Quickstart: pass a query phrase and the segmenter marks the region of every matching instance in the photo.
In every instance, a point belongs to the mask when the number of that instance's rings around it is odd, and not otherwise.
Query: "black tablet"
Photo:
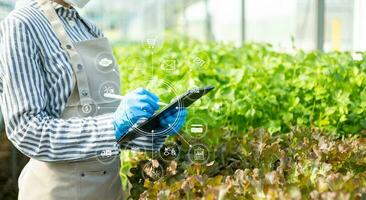
[[[136,126],[130,131],[121,137],[118,142],[120,144],[125,142],[130,141],[137,137],[141,134],[150,134],[154,135],[155,132],[156,134],[156,129],[160,128],[160,118],[166,113],[167,113],[173,109],[178,109],[182,107],[188,108],[186,107],[188,107],[203,96],[214,89],[214,87],[212,86],[208,86],[203,88],[192,89],[188,91],[184,94],[175,99],[175,100],[165,107],[159,111],[155,113],[152,117],[147,120]]]

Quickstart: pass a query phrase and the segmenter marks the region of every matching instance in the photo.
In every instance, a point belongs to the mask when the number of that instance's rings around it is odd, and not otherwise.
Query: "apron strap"
[[[66,51],[72,66],[73,71],[76,77],[77,85],[79,93],[80,101],[81,105],[88,105],[92,103],[90,96],[90,90],[87,76],[86,71],[82,68],[84,68],[83,63],[71,39],[66,32],[62,22],[58,16],[50,0],[38,0],[39,5],[41,10],[50,23],[55,33],[61,44],[61,47]]]

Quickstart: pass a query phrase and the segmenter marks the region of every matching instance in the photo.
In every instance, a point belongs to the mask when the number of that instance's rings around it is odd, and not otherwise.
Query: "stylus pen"
[[[108,93],[106,93],[105,92],[104,97],[109,98],[123,100],[126,98],[124,96]],[[158,102],[158,105],[163,106],[169,105],[166,103],[162,102]]]

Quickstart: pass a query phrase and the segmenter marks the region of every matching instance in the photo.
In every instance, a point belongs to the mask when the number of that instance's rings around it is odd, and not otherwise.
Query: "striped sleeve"
[[[162,135],[147,136],[146,134],[141,134],[140,136],[130,141],[121,144],[121,148],[124,149],[128,149],[132,150],[141,151],[156,152],[160,150],[164,144],[166,140],[167,136],[166,134]]]
[[[47,161],[51,162],[56,161],[81,160],[93,157],[99,153],[94,151],[110,150],[114,153],[118,153],[118,149],[116,145],[111,114],[104,115],[91,118],[74,118],[66,120],[56,118],[46,112],[45,108],[49,99],[46,92],[44,79],[42,75],[43,71],[40,63],[41,59],[35,43],[26,24],[16,18],[9,17],[0,24],[0,68],[3,75],[2,78],[1,106],[7,129],[7,136],[11,141],[21,152],[30,157],[43,161]]]

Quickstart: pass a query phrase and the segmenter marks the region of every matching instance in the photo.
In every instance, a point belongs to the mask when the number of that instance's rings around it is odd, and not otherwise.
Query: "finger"
[[[155,100],[157,103],[159,101],[159,97],[157,96],[153,93],[145,89],[143,89],[143,93],[149,96]]]
[[[179,121],[181,120],[176,117],[176,116],[168,116],[170,117],[162,118],[160,121],[162,125],[167,126],[178,123],[183,123]],[[183,122],[185,120],[183,119],[182,119]]]
[[[148,103],[152,108],[154,111],[158,110],[160,106],[158,104],[156,100],[155,100],[151,97],[147,95],[142,95],[138,97],[140,100],[140,101]]]
[[[127,104],[132,105],[136,104],[135,100],[136,101],[139,101],[149,103],[153,109],[155,111],[159,109],[159,106],[156,100],[149,96],[145,94],[144,93],[142,88],[138,88],[140,89],[137,89],[133,92],[132,92],[127,95],[126,94]]]
[[[164,115],[165,118],[170,117],[170,116],[176,118],[184,118],[186,117],[188,113],[186,109],[182,109],[178,110],[174,110],[169,112]]]
[[[184,124],[178,124],[172,127],[172,131],[171,131],[167,134],[171,135],[175,135],[178,134],[181,129],[183,125]]]
[[[188,113],[187,110],[180,110],[179,112],[173,113],[175,114],[171,116],[175,116],[173,117],[178,118],[178,120],[183,120],[183,122],[186,118]]]
[[[175,116],[170,116],[166,118],[163,119],[165,124],[181,124],[185,122],[185,116],[179,116],[173,115]]]
[[[142,110],[147,112],[151,114],[153,114],[155,111],[148,103],[139,101],[134,101],[134,103],[130,103],[130,105],[128,105],[129,111],[130,112],[134,113],[135,112],[138,110]]]
[[[159,99],[156,95],[149,91],[143,88],[138,88],[134,91],[138,94],[145,95],[147,95],[153,99],[157,102],[159,101]]]
[[[175,115],[179,110],[177,109],[171,109],[169,110],[162,115],[165,117],[165,118],[169,116]]]
[[[136,124],[140,124],[148,120],[148,118],[144,117],[139,118],[136,123]]]
[[[178,113],[183,112],[187,112],[187,109],[184,107],[176,107],[176,109],[172,109],[171,112],[172,113],[177,113],[180,112]]]
[[[132,123],[136,123],[139,119],[144,118],[149,118],[153,115],[145,111],[139,109],[135,109],[134,111],[130,113],[129,118],[129,119]]]
[[[144,94],[144,88],[140,88],[142,87],[135,89],[133,92],[137,94]]]
[[[187,109],[184,109],[179,112],[179,116],[182,116],[183,118],[187,118],[185,117],[189,114],[188,113]]]
[[[162,117],[160,117],[165,119],[171,115],[170,112],[169,112],[162,114]]]
[[[138,115],[142,112],[139,111],[141,111],[145,112],[151,116],[153,115],[155,111],[153,110],[149,104],[142,102],[137,102],[139,103],[136,103],[132,106],[130,106],[129,110],[117,110],[115,114],[117,115],[126,116],[129,118],[133,118],[133,117]]]
[[[169,126],[169,121],[168,123],[165,119],[161,119],[160,122],[160,126],[161,124],[164,128],[165,127]]]
[[[152,115],[153,114],[143,110],[138,109],[140,110],[136,110],[135,115],[135,117],[140,118],[138,119],[145,117],[146,118],[150,118]]]
[[[137,109],[141,110],[146,111],[151,114],[152,114],[156,111],[147,103],[143,102],[140,102],[134,105],[135,109]]]
[[[174,111],[169,111],[163,114],[163,116],[164,119],[167,119],[172,116],[176,116],[176,112]]]
[[[177,131],[179,131],[183,126],[185,122],[185,118],[187,117],[183,116],[185,117],[180,117],[177,122],[173,124],[173,129]]]
[[[185,123],[185,119],[180,119],[182,120],[178,120],[177,123],[176,122],[174,127],[178,129],[182,129],[181,128],[184,124]]]
[[[174,123],[177,119],[177,117],[175,116],[170,116],[166,118],[165,117],[165,121],[169,123]]]

